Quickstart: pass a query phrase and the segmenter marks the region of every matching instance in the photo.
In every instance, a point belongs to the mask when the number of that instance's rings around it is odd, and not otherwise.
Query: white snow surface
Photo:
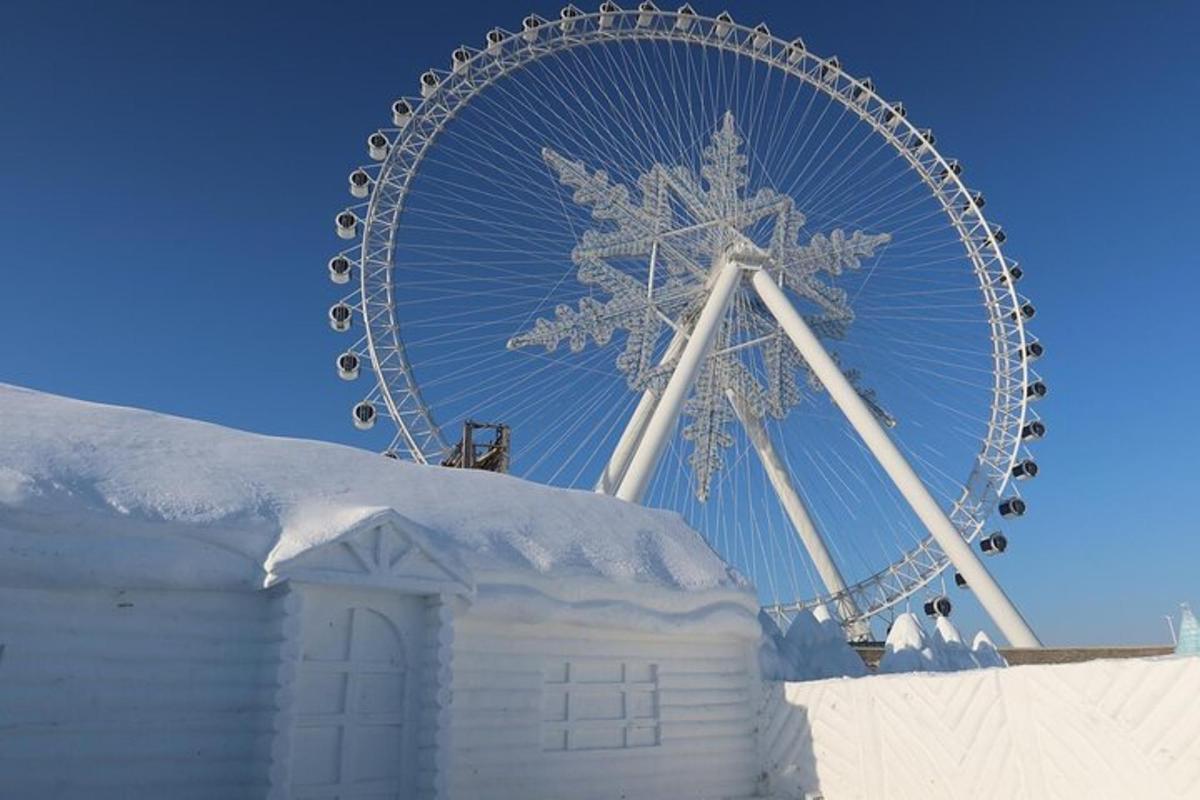
[[[729,566],[675,513],[645,508],[591,492],[555,489],[492,473],[422,466],[339,445],[264,436],[146,411],[79,401],[0,384],[0,585],[78,585],[209,588],[262,586],[271,552],[297,554],[332,540],[362,518],[390,508],[428,529],[440,550],[468,566],[480,584],[491,574],[508,587],[583,603],[604,586],[612,597],[628,599],[630,586],[684,593],[709,604],[736,607],[742,615],[757,605],[747,581]],[[667,603],[676,614],[694,613],[697,603]]]

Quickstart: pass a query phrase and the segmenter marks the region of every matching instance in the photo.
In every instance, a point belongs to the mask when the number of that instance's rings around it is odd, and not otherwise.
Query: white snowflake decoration
[[[510,349],[539,345],[553,352],[565,340],[573,353],[582,351],[590,341],[606,346],[618,329],[626,334],[625,347],[615,362],[633,391],[662,388],[675,366],[675,359],[664,359],[664,331],[688,333],[705,301],[714,264],[734,243],[756,239],[769,256],[769,269],[780,284],[818,309],[804,318],[819,336],[841,339],[854,318],[845,291],[828,282],[847,269],[855,269],[891,236],[834,230],[827,236],[816,232],[805,245],[798,241],[807,221],[790,197],[763,187],[747,198],[747,162],[732,114],[728,112],[703,153],[699,178],[688,169],[656,163],[638,179],[638,199],[624,186],[613,184],[602,169],[594,172],[548,148],[542,151],[544,160],[581,206],[590,206],[599,227],[586,231],[572,253],[579,281],[608,300],[584,297],[576,308],[558,305],[553,319],[542,318],[507,343]],[[795,376],[804,371],[813,390],[820,389],[800,355],[753,293],[742,289],[735,298],[684,407],[683,437],[693,444],[690,459],[698,497],[706,499],[713,477],[722,465],[722,453],[734,441],[727,428],[736,417],[728,399],[731,392],[754,415],[781,418],[803,397]],[[860,392],[886,424],[895,424],[868,389]],[[746,359],[750,347],[761,352],[760,375],[753,374]],[[857,373],[846,372],[857,385]]]

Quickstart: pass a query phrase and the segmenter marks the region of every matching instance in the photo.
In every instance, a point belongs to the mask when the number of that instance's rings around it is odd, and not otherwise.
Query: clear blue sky
[[[514,27],[528,10],[555,15],[556,5],[521,3],[22,3],[0,9],[0,231],[3,235],[5,312],[0,318],[0,380],[87,399],[147,407],[257,431],[356,443],[347,415],[348,396],[331,373],[339,344],[323,319],[331,297],[324,262],[336,246],[329,221],[345,203],[345,178],[395,95],[412,92],[421,70],[446,64],[455,44],[478,43],[491,25]],[[1167,636],[1162,617],[1184,599],[1200,605],[1200,526],[1196,514],[1198,273],[1195,243],[1200,192],[1200,9],[1183,1],[1136,4],[1112,2],[730,3],[740,21],[766,20],[782,36],[802,35],[816,53],[837,54],[852,72],[871,75],[922,124],[936,129],[940,149],[963,160],[1028,272],[1023,288],[1039,306],[1036,330],[1050,351],[1041,366],[1053,394],[1041,408],[1052,433],[1037,449],[1044,472],[1028,495],[1031,510],[998,570],[1038,630],[1049,642],[1160,641]]]

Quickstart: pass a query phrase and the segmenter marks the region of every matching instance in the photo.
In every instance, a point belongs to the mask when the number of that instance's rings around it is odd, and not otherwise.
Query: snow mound
[[[896,618],[885,642],[885,651],[878,668],[878,673],[933,672],[949,672],[969,670],[984,667],[1007,667],[1006,662],[983,631],[976,633],[971,648],[967,647],[958,630],[947,617],[939,616],[931,633],[927,634],[919,619],[913,613],[903,613]]]
[[[498,474],[415,465],[340,445],[257,435],[146,411],[83,402],[0,384],[0,583],[11,585],[128,585],[209,588],[263,585],[264,565],[272,552],[298,553],[332,540],[354,522],[388,507],[430,530],[438,547],[464,562],[483,584],[486,573],[574,580],[584,585],[639,585],[678,592],[741,596],[735,604],[756,608],[748,584],[674,513],[648,509],[591,492],[554,489]]]
[[[935,657],[924,630],[916,616],[911,613],[902,613],[894,620],[885,642],[884,652],[878,667],[878,673],[891,673],[929,671],[933,669]]]
[[[983,668],[998,667],[1007,667],[1008,663],[998,651],[988,636],[984,631],[978,631],[973,641],[972,653],[979,667]]]
[[[787,680],[785,676],[790,670],[781,652],[783,633],[773,618],[764,611],[760,611],[758,619],[762,632],[759,645],[758,654],[760,670],[764,678],[770,680]]]
[[[814,612],[802,611],[795,616],[785,635],[765,612],[760,614],[763,633],[759,651],[760,667],[764,678],[769,680],[792,681],[815,680],[836,677],[859,677],[866,674],[865,664],[854,649],[847,643],[841,626],[824,607],[818,606]]]
[[[824,670],[838,676],[859,677],[867,674],[866,666],[861,657],[847,642],[844,630],[840,624],[823,605],[817,605],[813,611],[813,615],[820,625],[822,634],[817,643],[816,657],[822,665]]]
[[[959,632],[948,617],[939,616],[936,621],[934,630],[930,638],[930,644],[940,665],[940,671],[957,671],[975,668],[979,666],[971,651],[964,643]]]

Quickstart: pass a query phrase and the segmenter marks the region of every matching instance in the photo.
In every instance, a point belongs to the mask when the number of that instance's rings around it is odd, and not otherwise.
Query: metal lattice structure
[[[517,32],[493,28],[481,49],[455,49],[449,70],[432,69],[420,78],[420,96],[397,99],[391,124],[368,138],[373,161],[351,174],[351,193],[366,200],[337,215],[338,231],[353,247],[334,258],[330,272],[337,283],[357,275],[357,288],[331,310],[331,324],[341,331],[360,323],[362,337],[339,358],[343,378],[358,375],[358,364],[373,367],[374,386],[354,411],[355,423],[367,428],[379,415],[391,419],[396,431],[388,451],[419,463],[441,464],[449,449],[427,389],[458,379],[410,358],[411,329],[451,324],[422,309],[421,322],[408,322],[403,315],[405,291],[424,302],[426,285],[407,275],[446,281],[442,296],[454,296],[451,278],[437,275],[419,257],[454,265],[485,252],[489,284],[514,296],[537,274],[520,263],[521,247],[543,241],[535,224],[522,231],[524,211],[559,186],[554,202],[563,207],[562,243],[545,238],[545,260],[558,259],[565,270],[538,301],[522,308],[502,342],[511,352],[545,351],[548,358],[614,345],[621,352],[610,363],[633,399],[642,396],[633,416],[646,422],[677,370],[724,264],[735,260],[742,272],[690,383],[671,449],[685,442],[691,450],[669,468],[690,469],[690,494],[706,502],[729,457],[733,428],[745,427],[744,453],[756,451],[769,472],[772,457],[781,472],[794,452],[775,453],[767,431],[771,421],[794,418],[793,407],[821,402],[824,388],[750,274],[759,269],[808,310],[800,316],[827,348],[862,326],[856,321],[856,296],[865,296],[885,273],[889,253],[923,246],[971,277],[970,303],[942,304],[977,312],[987,357],[954,370],[987,372],[983,433],[959,437],[976,442],[970,468],[940,505],[962,542],[978,542],[994,510],[1025,509],[1010,481],[1037,473],[1025,450],[1045,429],[1028,404],[1046,391],[1030,362],[1043,352],[1024,324],[1035,312],[1016,287],[1021,271],[1003,252],[1004,235],[982,213],[983,197],[965,185],[959,163],[942,156],[930,130],[917,129],[901,104],[883,99],[870,79],[854,78],[836,60],[772,35],[765,25],[742,26],[724,14],[706,18],[687,7],[667,12],[644,3],[633,11],[606,4],[597,13],[567,7],[557,21],[530,16]],[[801,146],[813,151],[806,168],[838,197],[838,183],[862,180],[852,171],[869,144],[841,144],[860,134],[869,143],[883,193],[889,184],[905,187],[904,202],[921,206],[909,222],[899,212],[873,212],[886,225],[850,225],[811,217],[822,193],[812,192],[812,205],[769,185],[772,165],[788,166],[785,148],[751,150],[762,137],[779,136],[764,120],[784,111],[814,127]],[[768,597],[763,604],[780,617],[822,603],[838,608],[850,628],[921,590],[951,563],[938,536],[916,536],[887,564],[807,595]],[[887,383],[837,350],[829,354],[858,397],[880,425],[902,431],[916,415],[891,408]],[[476,152],[468,147],[468,130],[496,154],[491,164],[480,158],[476,171],[514,169],[512,181],[488,175],[482,189],[463,166]],[[618,494],[625,467],[573,481]],[[519,126],[476,122],[495,108],[530,109]],[[942,464],[924,464],[916,444],[901,442],[927,482],[941,481]],[[475,207],[492,198],[512,201],[510,220],[498,219]],[[783,502],[792,523],[802,529],[807,513],[799,491]],[[815,121],[793,98],[819,98],[825,109]],[[586,133],[610,149],[607,160],[589,151]],[[817,171],[845,151],[843,174]],[[453,358],[429,346],[433,333],[419,346],[436,354],[426,364]],[[464,315],[464,326],[486,329],[486,319]],[[616,450],[635,446],[627,426]],[[716,107],[718,100],[740,105],[740,113]],[[855,294],[839,283],[858,274]],[[605,127],[609,110],[625,124]],[[928,292],[966,292],[959,284]],[[719,549],[722,533],[704,531]],[[562,446],[564,464],[578,455]]]
[[[643,188],[642,203],[632,202],[628,187],[610,184],[604,172],[589,173],[584,166],[548,149],[542,156],[578,201],[595,209],[592,215],[615,227],[615,231],[587,230],[572,254],[580,281],[610,295],[604,304],[586,296],[576,309],[560,306],[554,319],[537,318],[534,326],[509,340],[509,348],[539,345],[553,352],[564,339],[576,353],[589,342],[607,343],[618,328],[626,333],[626,344],[616,363],[633,391],[661,390],[677,365],[677,358],[656,362],[652,346],[674,320],[693,320],[707,299],[710,265],[743,229],[768,219],[771,230],[768,254],[783,284],[821,309],[807,321],[826,337],[839,338],[854,316],[844,292],[821,279],[857,266],[890,238],[887,234],[846,233],[836,228],[829,237],[817,232],[805,245],[797,241],[805,220],[790,198],[764,188],[747,199],[740,196],[747,181],[746,164],[732,114],[726,113],[702,159],[704,177],[657,163],[637,180]],[[751,337],[749,341],[735,342],[731,319],[722,328],[685,409],[684,438],[696,446],[689,460],[697,478],[699,499],[707,499],[712,475],[721,467],[722,452],[733,442],[725,430],[735,419],[730,393],[755,416],[783,417],[801,399],[794,381],[805,369],[802,359],[775,323],[760,307],[746,306],[740,321]],[[662,277],[645,285],[608,261],[647,258]],[[735,355],[748,346],[760,346],[766,353],[766,374],[758,381]],[[672,197],[685,205],[693,221],[682,229],[674,227]]]

